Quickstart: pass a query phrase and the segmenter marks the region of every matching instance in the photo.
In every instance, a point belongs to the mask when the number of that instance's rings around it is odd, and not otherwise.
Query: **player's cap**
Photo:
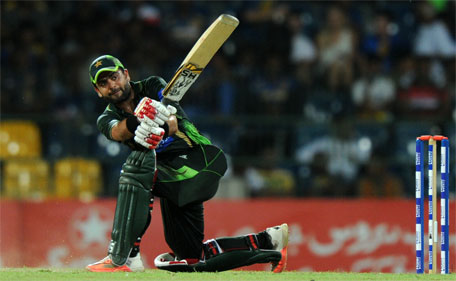
[[[124,67],[120,61],[116,58],[110,55],[104,55],[97,58],[90,64],[89,71],[90,78],[92,83],[96,84],[98,77],[102,72],[107,71],[116,72],[119,68],[120,67],[124,68]]]

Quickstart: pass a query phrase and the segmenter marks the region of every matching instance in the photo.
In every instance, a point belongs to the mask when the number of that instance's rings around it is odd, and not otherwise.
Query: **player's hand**
[[[151,126],[154,125],[150,123],[150,120],[153,121],[160,126],[164,124],[169,118],[172,113],[170,111],[176,112],[175,108],[171,106],[166,107],[161,103],[155,100],[151,99],[145,96],[139,103],[135,109],[134,114],[138,119],[141,123],[144,122],[148,122]]]
[[[155,149],[163,138],[165,131],[161,128],[157,126],[151,126],[147,123],[145,122],[141,122],[139,126],[137,128],[135,132],[135,134],[134,141],[148,149]]]

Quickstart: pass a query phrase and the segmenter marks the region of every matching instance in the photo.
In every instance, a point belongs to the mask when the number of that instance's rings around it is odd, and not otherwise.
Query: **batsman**
[[[155,266],[160,269],[178,272],[183,271],[187,272],[222,271],[258,263],[271,263],[273,272],[280,272],[285,268],[287,260],[288,228],[287,224],[268,228],[262,232],[236,237],[224,237],[204,241],[204,202],[212,198],[218,189],[219,181],[227,169],[226,159],[222,150],[214,145],[196,129],[178,102],[169,100],[161,94],[167,83],[161,77],[151,76],[146,79],[134,82],[130,80],[129,72],[117,58],[109,55],[104,55],[94,59],[89,68],[90,79],[98,96],[109,104],[97,120],[98,129],[110,140],[123,143],[131,149],[131,153],[127,158],[120,173],[117,201],[110,243],[107,256],[98,262],[88,265],[86,269],[93,272],[140,271],[145,270],[140,255],[140,242],[150,223],[154,197],[159,197],[165,238],[171,252],[159,255],[155,260]]]

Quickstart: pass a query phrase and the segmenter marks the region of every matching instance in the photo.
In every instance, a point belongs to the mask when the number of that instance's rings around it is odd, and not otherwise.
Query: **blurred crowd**
[[[51,159],[69,155],[96,156],[105,165],[106,189],[103,195],[110,196],[115,193],[118,170],[128,151],[101,138],[95,127],[96,118],[106,105],[96,97],[88,78],[88,64],[101,53],[117,56],[129,70],[133,80],[139,80],[153,74],[169,79],[205,28],[221,13],[229,13],[239,18],[241,24],[181,102],[184,108],[200,129],[224,149],[230,157],[230,169],[222,184],[220,196],[232,197],[287,196],[315,196],[390,197],[413,196],[414,138],[421,134],[447,134],[454,149],[456,112],[455,106],[456,46],[455,2],[442,0],[424,1],[223,1],[211,2],[189,1],[55,1],[1,1],[1,108],[2,118],[29,118],[37,121],[43,132],[44,156]],[[117,161],[106,161],[107,156]]]

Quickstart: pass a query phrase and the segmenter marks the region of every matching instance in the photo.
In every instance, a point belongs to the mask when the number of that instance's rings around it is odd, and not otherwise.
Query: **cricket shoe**
[[[288,226],[285,222],[283,225],[271,227],[266,229],[266,233],[268,233],[271,239],[271,242],[273,246],[272,249],[273,250],[281,252],[282,257],[279,262],[273,262],[271,270],[275,273],[279,273],[286,269],[287,262],[287,255],[288,237],[289,235],[288,230]]]
[[[108,256],[97,262],[92,264],[90,264],[85,268],[89,271],[94,272],[132,272],[132,271],[129,266],[125,265],[120,266],[113,264],[110,254]]]
[[[126,263],[126,264],[130,269],[133,272],[143,272],[145,269],[143,263],[141,259],[140,253],[139,253],[134,257],[129,257]]]

